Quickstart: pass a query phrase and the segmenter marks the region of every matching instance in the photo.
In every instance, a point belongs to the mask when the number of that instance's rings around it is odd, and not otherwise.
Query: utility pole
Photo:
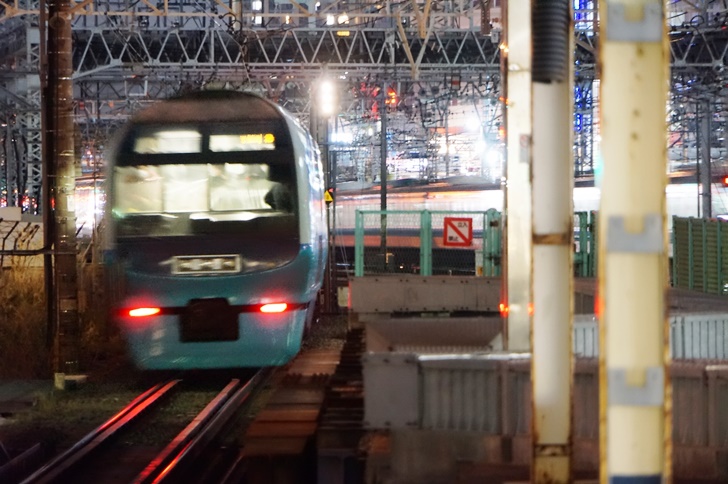
[[[698,140],[696,153],[699,170],[699,178],[698,182],[701,189],[701,204],[702,210],[700,211],[702,218],[707,219],[712,218],[712,181],[711,158],[711,121],[712,111],[710,102],[707,98],[698,102],[698,112],[703,115],[697,116],[699,120]]]
[[[54,273],[53,277],[53,368],[57,388],[64,389],[66,375],[78,373],[80,354],[80,326],[78,310],[75,209],[75,166],[72,70],[72,16],[70,0],[48,0],[48,28],[47,49],[48,65],[44,104],[46,111],[45,141],[49,143],[44,162],[44,173],[49,190],[45,203],[46,219],[53,234]]]
[[[333,84],[325,76],[312,87],[312,91],[309,130],[319,146],[323,166],[325,185],[323,189],[327,190],[333,187],[335,174],[332,169],[330,155],[330,117],[334,115],[336,102]],[[328,313],[333,313],[337,311],[335,302],[336,282],[336,269],[334,239],[332,234],[335,229],[335,207],[329,205],[327,209],[327,226],[329,234],[328,260],[323,283],[323,312]]]
[[[380,156],[380,209],[382,213],[380,215],[380,246],[383,268],[386,273],[387,265],[387,218],[386,214],[387,206],[387,158],[388,154],[387,147],[387,82],[382,82],[381,97],[380,121],[381,125]]]

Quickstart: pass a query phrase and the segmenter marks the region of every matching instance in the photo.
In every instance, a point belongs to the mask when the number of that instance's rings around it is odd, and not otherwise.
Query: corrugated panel
[[[574,327],[573,350],[576,357],[589,358],[595,358],[598,356],[599,336],[599,331],[597,321],[594,315],[578,315],[574,317]]]
[[[670,326],[671,357],[675,359],[728,359],[728,314],[698,314],[700,315],[677,316],[671,317]]]
[[[508,435],[517,436],[523,436],[531,434],[531,424],[532,416],[531,412],[532,392],[530,373],[530,360],[522,362],[512,362],[509,366],[506,378],[507,390],[504,405],[504,410],[505,416],[504,421],[507,426],[504,433]]]
[[[421,360],[422,415],[421,428],[432,430],[447,430],[476,431],[492,434],[499,434],[501,418],[499,395],[501,394],[500,385],[499,367],[495,362],[485,359],[466,359],[440,360]]]
[[[719,272],[717,264],[718,244],[718,236],[717,232],[718,222],[712,221],[705,221],[705,240],[704,244],[705,250],[705,287],[706,292],[717,294],[721,293],[719,277]]]
[[[708,445],[709,414],[709,397],[706,389],[705,374],[700,367],[693,365],[688,366],[684,365],[673,364],[670,374],[673,388],[673,403],[672,407],[673,419],[673,441],[676,445],[699,446]]]
[[[703,225],[699,219],[694,219],[690,229],[693,241],[692,248],[693,257],[692,261],[693,279],[693,288],[700,291],[705,291],[704,270],[704,260],[703,256],[704,252],[703,245]]]
[[[598,364],[596,360],[577,360],[575,370],[573,392],[573,437],[579,439],[597,439],[599,435],[599,387]]]
[[[486,435],[527,436],[531,434],[531,398],[530,359],[524,355],[454,355],[420,356],[414,361],[411,355],[383,353],[364,357],[366,422],[368,426],[376,428],[418,428],[430,430],[481,432]],[[677,448],[697,449],[701,448],[728,449],[728,369],[728,365],[706,366],[700,363],[674,362],[669,369],[672,389],[673,441]],[[598,366],[596,360],[580,360],[576,363],[573,393],[574,439],[597,439],[599,434],[599,389]],[[420,379],[416,389],[412,386],[414,379]]]
[[[728,360],[728,314],[721,313],[713,314],[708,313],[691,315],[674,315],[670,317],[670,354],[673,359],[707,359]],[[599,328],[596,320],[593,315],[582,315],[574,317],[574,353],[576,357],[597,358],[599,349]]]
[[[728,229],[725,221],[673,217],[673,248],[672,259],[673,269],[672,274],[674,286],[694,289],[715,294],[722,294],[726,292],[725,283],[728,270]]]
[[[690,258],[689,229],[689,219],[676,217],[673,217],[673,278],[673,286],[678,287],[690,288],[690,273],[691,267],[689,262]]]
[[[724,410],[728,408],[728,376],[723,370],[722,375],[718,376],[712,380],[714,400],[712,403],[714,410],[711,414],[713,421],[709,422],[710,428],[714,430],[714,435],[712,445],[722,448],[728,448],[728,413]]]

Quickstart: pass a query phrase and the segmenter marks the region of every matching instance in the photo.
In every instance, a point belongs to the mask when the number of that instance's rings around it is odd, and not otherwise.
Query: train
[[[324,195],[324,178],[319,149],[311,135],[292,115],[276,104],[252,93],[220,90],[192,92],[159,102],[133,116],[117,133],[108,152],[105,194],[107,233],[106,262],[111,298],[111,311],[137,367],[146,370],[186,370],[281,366],[298,354],[305,334],[313,322],[328,253],[328,233]]]

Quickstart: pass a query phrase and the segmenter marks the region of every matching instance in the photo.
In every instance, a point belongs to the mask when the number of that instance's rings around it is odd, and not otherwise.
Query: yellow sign
[[[333,198],[330,191],[326,190],[324,194],[324,199],[327,204],[331,203],[333,202]]]

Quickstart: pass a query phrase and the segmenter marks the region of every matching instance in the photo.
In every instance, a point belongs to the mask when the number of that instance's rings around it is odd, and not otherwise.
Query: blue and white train
[[[311,323],[327,260],[328,238],[323,191],[323,176],[318,147],[312,137],[290,114],[275,104],[253,94],[228,91],[202,91],[163,101],[137,114],[123,127],[110,151],[106,207],[110,241],[107,257],[112,286],[114,318],[128,342],[133,361],[142,369],[203,369],[284,365],[299,352],[305,330]]]

